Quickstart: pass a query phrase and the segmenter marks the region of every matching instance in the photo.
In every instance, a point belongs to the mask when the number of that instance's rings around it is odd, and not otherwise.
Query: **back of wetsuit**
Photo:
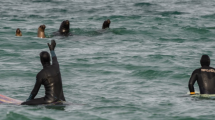
[[[65,101],[65,98],[63,93],[62,82],[59,66],[54,50],[56,44],[54,40],[52,40],[52,44],[50,45],[48,44],[49,46],[52,58],[52,65],[50,65],[50,57],[49,53],[45,51],[40,53],[41,62],[43,66],[43,69],[37,74],[36,81],[35,85],[29,97],[26,102],[23,102],[22,105],[31,105],[48,104],[54,102],[61,101]],[[39,98],[34,99],[38,92],[42,84],[44,85],[45,89],[45,97]]]
[[[197,82],[199,86],[200,94],[215,94],[215,69],[211,67],[209,67],[210,63],[210,59],[209,56],[205,55],[203,55],[201,60],[200,62],[202,66],[201,68],[195,70],[192,74],[188,84],[189,89],[191,93],[196,91],[194,91],[194,86],[193,86],[196,81],[197,81]]]
[[[53,55],[54,53],[55,52],[51,51],[52,57],[52,65],[48,66],[46,66],[38,73],[37,77],[37,81],[41,81],[41,84],[43,84],[45,88],[45,101],[49,102],[49,103],[57,101],[65,101],[65,100],[62,87],[62,81],[60,72],[59,65],[57,61],[57,59],[55,55]],[[35,91],[33,90],[31,94],[37,94],[38,91],[36,89]]]

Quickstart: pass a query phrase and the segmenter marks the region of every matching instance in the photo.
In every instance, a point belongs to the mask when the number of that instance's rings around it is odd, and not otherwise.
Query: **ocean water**
[[[64,107],[28,106],[5,105],[5,104],[0,105],[0,119],[5,120],[214,120],[215,100],[194,98],[187,96],[189,78],[193,70],[200,67],[199,61],[202,54],[208,54],[211,58],[211,67],[215,66],[215,56],[214,52],[215,48],[215,25],[214,21],[215,15],[215,2],[207,0],[82,0],[8,0],[0,2],[0,93],[9,97],[25,101],[33,88],[37,74],[42,68],[39,57],[41,51],[49,51],[47,43],[54,39],[57,43],[55,51],[59,61],[63,84],[63,88],[66,99],[71,105]],[[63,20],[70,20],[70,30],[73,36],[64,37],[62,36],[53,36],[52,33],[58,30]],[[45,33],[47,38],[42,39],[37,37],[37,29],[42,24],[46,25]],[[111,19],[110,29],[102,30],[102,22],[107,19]],[[23,37],[16,37],[15,32],[18,27],[22,32]],[[45,92],[42,86],[36,98],[43,97]],[[194,90],[198,91],[197,83]]]

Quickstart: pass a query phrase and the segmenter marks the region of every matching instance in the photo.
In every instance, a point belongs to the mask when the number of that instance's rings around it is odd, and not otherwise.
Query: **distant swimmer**
[[[104,21],[102,28],[103,29],[109,28],[111,22],[108,18],[108,20]]]
[[[20,29],[18,27],[16,31],[16,36],[22,36],[22,33]]]
[[[198,69],[194,70],[190,78],[188,85],[190,92],[191,96],[193,94],[195,94],[194,85],[195,81],[196,83],[196,80],[199,86],[200,94],[215,94],[215,68],[213,68],[209,66],[210,64],[210,59],[208,55],[202,55],[200,62],[202,67]]]
[[[59,29],[59,33],[62,35],[68,35],[70,31],[70,22],[67,20],[66,20],[62,22],[60,28]]]
[[[45,38],[45,30],[46,26],[44,25],[40,25],[38,29],[37,37],[41,38]]]
[[[33,105],[48,104],[56,102],[65,101],[66,101],[64,96],[62,82],[60,70],[56,55],[54,51],[56,44],[56,43],[53,39],[51,42],[51,46],[48,42],[48,44],[52,58],[52,64],[51,66],[50,60],[50,56],[48,52],[46,51],[42,51],[40,54],[40,60],[43,66],[43,69],[37,74],[36,78],[36,82],[34,87],[29,97],[26,101],[27,102],[23,102],[22,105]],[[45,96],[41,98],[38,98],[34,99],[38,92],[42,84],[45,88]]]

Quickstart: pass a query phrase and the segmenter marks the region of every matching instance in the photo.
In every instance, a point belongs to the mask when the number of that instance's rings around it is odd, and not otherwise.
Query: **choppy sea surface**
[[[63,84],[63,88],[66,100],[72,104],[62,108],[41,106],[21,106],[0,104],[0,119],[5,120],[214,120],[215,114],[215,100],[194,98],[187,96],[189,78],[193,70],[200,67],[199,61],[202,54],[208,54],[211,58],[211,67],[215,66],[215,38],[215,0],[201,0],[81,0],[6,0],[0,2],[0,93],[9,97],[25,101],[33,88],[37,73],[43,68],[40,62],[39,53],[42,51],[49,51],[47,43],[54,39],[57,43],[55,51],[59,61]],[[59,29],[60,25],[63,20],[70,20],[70,30],[73,36],[52,36]],[[37,29],[42,24],[46,25],[45,33],[47,38],[42,39],[37,37]],[[110,29],[102,30],[102,24],[107,19],[111,19]],[[22,32],[23,37],[16,37],[15,32],[18,27]],[[42,86],[36,98],[43,97],[45,92]],[[198,87],[195,83],[195,90],[198,91]]]

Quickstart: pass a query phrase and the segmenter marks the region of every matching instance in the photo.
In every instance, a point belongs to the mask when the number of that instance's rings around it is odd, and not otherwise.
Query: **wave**
[[[209,18],[214,19],[215,18],[215,14],[208,14],[210,15],[206,15],[200,16],[203,18]]]
[[[189,26],[185,27],[182,27],[182,29],[186,29],[185,30],[197,33],[201,34],[205,34],[210,32],[207,28],[203,27],[194,27]]]
[[[159,40],[164,41],[168,41],[175,42],[182,43],[188,39],[180,38],[170,38],[160,37]]]
[[[151,6],[154,5],[154,4],[146,2],[142,2],[140,3],[135,3],[134,6],[142,7],[145,6],[143,7],[147,6]]]
[[[186,14],[188,13],[177,11],[166,11],[162,12],[157,12],[156,14],[164,16],[168,16],[175,15],[181,15]]]
[[[165,71],[151,70],[137,70],[131,73],[132,77],[133,76],[149,79],[154,79],[164,77],[169,76],[174,72],[170,71]]]

